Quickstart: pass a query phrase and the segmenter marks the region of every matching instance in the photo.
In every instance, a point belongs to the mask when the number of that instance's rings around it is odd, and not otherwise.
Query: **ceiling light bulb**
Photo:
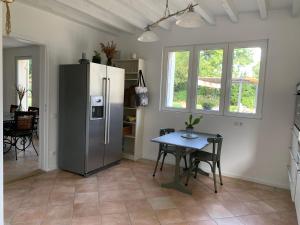
[[[181,26],[179,27],[190,28],[196,28],[202,26],[203,22],[199,14],[195,13],[193,9],[193,7],[190,7],[188,11],[186,12],[176,21],[176,25]]]
[[[146,30],[141,34],[142,35],[138,37],[138,41],[143,42],[154,42],[159,40],[158,36],[152,31],[151,32],[150,28],[146,28]]]

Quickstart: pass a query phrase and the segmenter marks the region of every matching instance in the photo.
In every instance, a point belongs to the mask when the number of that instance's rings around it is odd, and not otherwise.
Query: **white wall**
[[[221,133],[224,137],[224,143],[222,159],[224,174],[282,187],[287,187],[288,182],[286,166],[288,162],[288,147],[290,146],[291,130],[293,118],[295,85],[300,81],[300,18],[292,18],[288,11],[272,11],[267,20],[260,20],[258,14],[245,14],[240,16],[240,22],[236,24],[231,23],[227,18],[219,18],[216,26],[204,26],[198,29],[187,30],[175,27],[169,31],[158,30],[160,41],[156,43],[138,43],[135,37],[123,37],[118,40],[121,44],[121,49],[129,54],[135,52],[146,61],[146,78],[150,92],[150,104],[145,111],[143,154],[144,158],[156,160],[158,148],[157,144],[151,143],[150,139],[158,135],[159,128],[166,127],[173,127],[177,129],[183,129],[187,113],[161,112],[159,108],[162,53],[163,47],[168,46],[230,42],[265,39],[269,40],[267,69],[264,93],[263,116],[261,120],[219,116],[205,116],[197,130],[214,133]],[[242,122],[243,126],[234,126],[235,121]],[[172,162],[174,158],[170,156],[168,160]]]
[[[12,16],[12,32],[11,36],[30,40],[45,45],[47,52],[47,70],[49,74],[49,81],[47,81],[49,85],[49,104],[48,108],[49,112],[49,140],[48,149],[49,157],[48,164],[48,169],[52,169],[56,168],[57,135],[58,111],[58,74],[59,64],[63,64],[78,63],[78,59],[81,58],[81,53],[86,52],[88,57],[91,58],[94,50],[99,48],[99,43],[115,39],[111,36],[90,28],[65,19],[35,8],[23,4],[19,2],[15,2],[12,6],[11,12]]]
[[[4,99],[4,112],[9,112],[10,104],[17,104],[16,91],[16,62],[17,58],[22,57],[31,57],[32,59],[32,106],[39,107],[39,80],[41,68],[40,67],[40,46],[27,46],[29,47],[5,48],[3,50],[3,75],[4,91],[3,95]]]

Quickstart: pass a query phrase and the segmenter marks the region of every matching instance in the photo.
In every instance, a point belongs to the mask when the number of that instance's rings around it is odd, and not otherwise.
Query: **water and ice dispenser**
[[[103,119],[104,113],[104,101],[103,96],[91,96],[90,102],[91,106],[90,113],[90,119],[92,120]]]

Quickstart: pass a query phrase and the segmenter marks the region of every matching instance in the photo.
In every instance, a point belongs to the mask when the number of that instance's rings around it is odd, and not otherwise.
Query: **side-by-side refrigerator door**
[[[107,165],[117,161],[121,160],[122,156],[122,140],[123,118],[123,112],[124,90],[124,79],[125,73],[124,69],[117,68],[108,66],[107,69],[108,91],[108,102],[107,131],[106,146],[105,151],[104,164]]]
[[[90,63],[88,66],[89,69],[88,74],[88,88],[89,86],[88,95],[88,102],[87,125],[88,129],[87,136],[86,169],[86,174],[92,171],[102,167],[104,165],[105,141],[104,137],[105,133],[105,109],[106,77],[106,66],[98,64]]]

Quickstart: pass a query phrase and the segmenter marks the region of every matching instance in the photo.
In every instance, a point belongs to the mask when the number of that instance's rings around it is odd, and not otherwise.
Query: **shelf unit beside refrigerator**
[[[123,133],[123,157],[128,159],[135,160],[142,158],[143,133],[144,110],[143,107],[137,107],[132,104],[127,106],[124,102],[124,110]],[[114,60],[114,64],[118,67],[125,69],[125,82],[124,93],[125,89],[137,83],[138,81],[138,74],[139,70],[142,70],[145,76],[144,63],[143,59],[126,59],[124,60]],[[135,117],[135,121],[129,120],[128,121],[128,117],[133,118]]]

